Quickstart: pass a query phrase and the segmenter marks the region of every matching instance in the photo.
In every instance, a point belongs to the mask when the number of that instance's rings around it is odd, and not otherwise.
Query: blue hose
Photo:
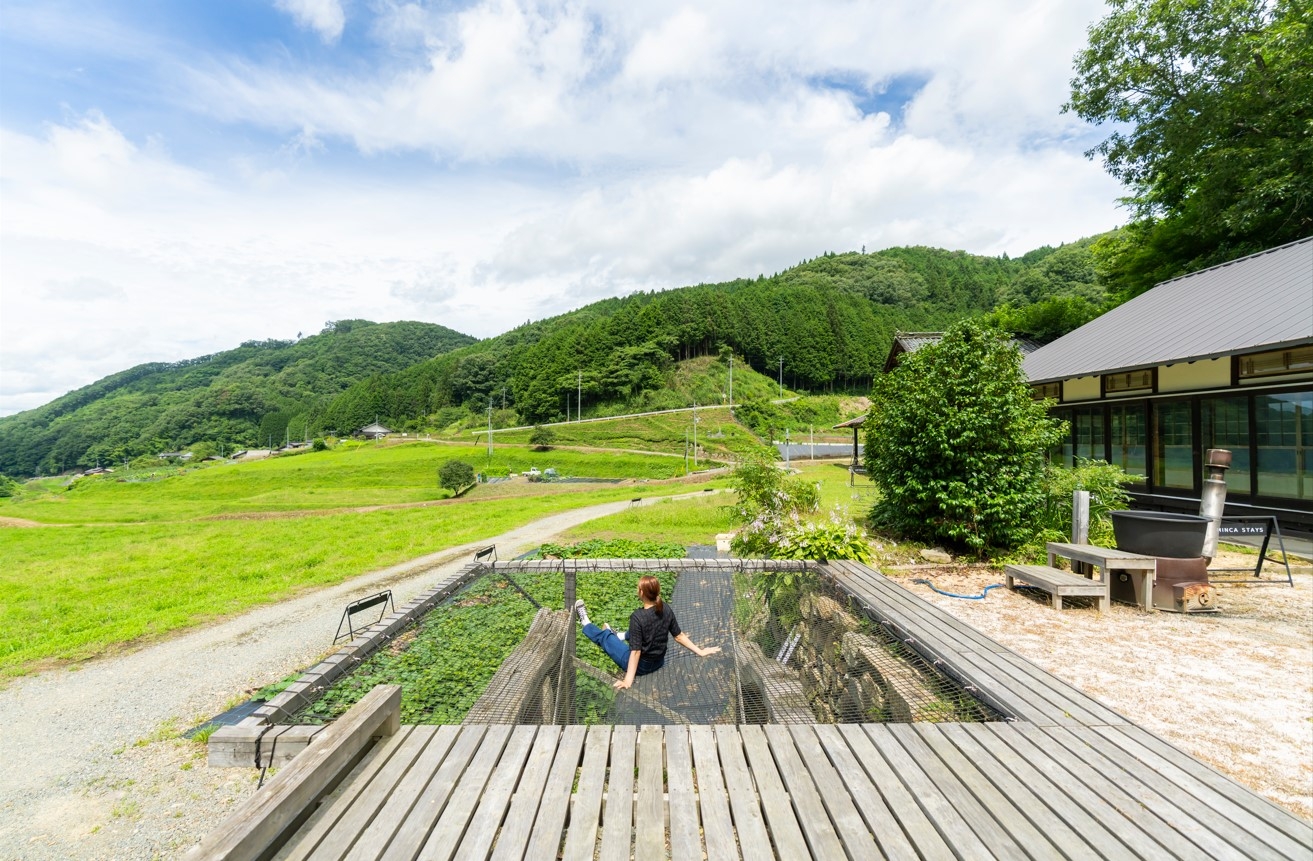
[[[932,589],[936,593],[949,597],[970,600],[983,600],[991,589],[1000,588],[1005,584],[999,583],[987,585],[979,595],[965,595],[948,592],[939,589],[934,586],[932,582],[927,579],[917,578],[909,582],[925,585]]]

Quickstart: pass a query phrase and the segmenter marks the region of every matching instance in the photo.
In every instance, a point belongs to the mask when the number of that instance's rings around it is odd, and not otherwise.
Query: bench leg
[[[1015,588],[1013,575],[1005,572],[1005,578],[1006,588],[1009,590],[1014,590]]]
[[[1062,607],[1062,596],[1055,591],[1052,595],[1052,605],[1053,609],[1061,611]]]
[[[1100,613],[1105,613],[1110,611],[1110,599],[1107,592],[1098,598],[1098,609]]]

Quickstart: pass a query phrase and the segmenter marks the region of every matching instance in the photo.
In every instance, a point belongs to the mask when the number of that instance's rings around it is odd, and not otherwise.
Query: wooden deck
[[[1204,768],[1179,761],[1180,754],[1135,728],[1076,729],[995,723],[965,724],[666,727],[407,726],[376,749],[302,827],[282,857],[297,859],[379,859],[526,858],[603,859],[918,858],[1308,858],[1309,827]]]
[[[1313,856],[1313,826],[1220,774],[864,565],[833,563],[822,567],[878,621],[1010,720],[984,724],[899,724],[768,726],[403,726],[363,749],[349,773],[300,820],[289,819],[275,843],[278,858],[686,859],[841,858],[1053,858],[1308,859]],[[196,858],[251,858],[220,834],[199,847]],[[305,783],[296,761],[261,791],[289,793],[278,781]],[[228,837],[249,833],[239,809],[230,822]]]

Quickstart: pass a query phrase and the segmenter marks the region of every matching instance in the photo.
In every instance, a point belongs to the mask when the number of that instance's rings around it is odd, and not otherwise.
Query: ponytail
[[[660,583],[657,577],[650,575],[645,575],[639,579],[639,591],[643,600],[654,604],[654,610],[659,617],[664,615],[664,604],[660,595]]]

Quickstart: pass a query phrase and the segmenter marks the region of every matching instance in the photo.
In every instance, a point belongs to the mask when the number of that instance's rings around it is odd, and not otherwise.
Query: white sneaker
[[[584,602],[582,599],[577,599],[574,605],[574,611],[582,625],[588,625],[590,622]]]

